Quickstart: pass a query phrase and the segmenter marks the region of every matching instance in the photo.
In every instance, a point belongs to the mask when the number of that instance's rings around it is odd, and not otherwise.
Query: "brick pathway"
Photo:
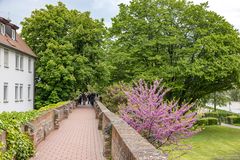
[[[37,146],[37,152],[35,157],[30,160],[103,160],[102,153],[102,139],[97,128],[97,121],[95,118],[95,113],[93,108],[87,107],[82,108],[78,108],[73,111],[69,116],[69,118],[62,121],[59,129],[54,131],[42,142]]]

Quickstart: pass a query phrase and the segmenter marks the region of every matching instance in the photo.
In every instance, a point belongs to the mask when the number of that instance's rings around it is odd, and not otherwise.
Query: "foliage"
[[[228,116],[234,115],[238,115],[236,114],[231,112],[225,111],[221,111],[217,110],[216,112],[209,112],[204,114],[204,117],[211,117],[220,118],[224,118]]]
[[[68,102],[60,102],[56,104],[53,104],[43,107],[39,110],[36,110],[24,112],[4,112],[0,114],[0,128],[1,130],[5,130],[7,133],[7,151],[3,153],[0,154],[1,155],[0,159],[7,160],[13,159],[20,160],[26,160],[33,156],[34,154],[34,146],[32,141],[26,134],[21,132],[21,126],[37,117],[42,113],[45,111],[58,107],[67,103]]]
[[[127,106],[121,109],[120,113],[122,118],[131,126],[144,136],[151,142],[158,146],[161,146],[165,144],[177,144],[180,139],[188,137],[192,135],[197,132],[191,129],[196,121],[196,113],[189,110],[194,106],[186,103],[179,107],[177,101],[164,102],[164,97],[169,90],[165,89],[161,86],[159,81],[155,81],[153,85],[148,86],[146,82],[140,80],[131,90],[126,93],[128,99]]]
[[[240,101],[240,89],[236,88],[229,91],[229,96],[231,97],[231,101]]]
[[[208,103],[209,103],[213,104],[215,112],[217,110],[217,106],[226,106],[229,102],[230,104],[231,98],[228,94],[227,92],[216,92],[211,94],[206,98],[208,99]]]
[[[63,102],[59,102],[55,104],[51,104],[47,106],[40,108],[38,111],[42,112],[57,108],[58,107],[63,105],[69,103],[69,101],[65,101]]]
[[[169,160],[175,160],[175,159],[171,157],[177,157],[178,155],[182,155],[180,159],[183,160],[215,160],[219,159],[226,160],[234,160],[240,159],[239,149],[240,145],[240,130],[238,129],[231,128],[220,126],[206,126],[205,129],[196,135],[188,139],[185,139],[183,143],[187,145],[191,145],[192,149],[186,152],[187,151],[176,151],[176,152],[169,156]]]
[[[31,17],[27,18],[21,23],[23,27],[21,35],[37,55],[39,60],[36,63],[36,103],[37,107],[71,99],[80,91],[82,92],[87,90],[87,85],[96,85],[96,83],[100,81],[100,87],[105,85],[109,82],[110,74],[108,70],[109,66],[103,61],[104,58],[102,45],[105,32],[106,32],[104,25],[102,21],[92,19],[89,12],[80,12],[76,10],[70,10],[60,1],[56,6],[52,5],[46,5],[46,8],[33,11]]]
[[[231,116],[227,116],[226,119],[226,123],[231,124],[240,124],[240,117],[238,116],[233,115]]]
[[[109,60],[115,68],[112,73],[114,81],[130,81],[141,78],[150,81],[163,78],[165,85],[173,89],[166,95],[169,99],[178,98],[180,105],[184,100],[192,102],[209,94],[214,92],[227,90],[233,88],[234,85],[239,85],[240,57],[240,42],[239,33],[221,16],[212,11],[207,10],[207,3],[196,5],[185,0],[132,0],[129,5],[125,4],[121,4],[119,14],[113,18],[113,23],[110,32],[113,40],[109,47]]]
[[[217,125],[218,123],[218,119],[214,117],[209,117],[205,118],[202,118],[198,120],[197,121],[197,125],[201,125],[199,126],[203,125],[205,126],[208,125]]]
[[[105,89],[105,93],[102,95],[103,99],[103,102],[109,110],[115,113],[119,111],[120,104],[121,105],[126,105],[127,103],[127,97],[124,92],[125,91],[129,90],[129,86],[126,85],[126,84],[119,82],[121,83],[117,83],[110,86]]]
[[[220,116],[218,112],[207,112],[209,113],[204,113],[204,117],[210,117],[219,118]]]
[[[202,126],[206,126],[208,123],[208,119],[206,118],[200,118],[202,119],[198,119],[196,123],[197,125]]]

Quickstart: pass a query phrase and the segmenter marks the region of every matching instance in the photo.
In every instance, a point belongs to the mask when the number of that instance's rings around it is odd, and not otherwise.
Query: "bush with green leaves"
[[[112,85],[108,87],[107,88],[102,96],[103,98],[103,102],[109,110],[115,113],[119,111],[119,106],[123,104],[127,104],[127,97],[124,91],[127,91],[129,87],[125,84],[121,82]]]
[[[204,125],[204,126],[209,125],[217,125],[218,123],[218,119],[213,117],[208,117],[206,118],[202,118],[198,120],[197,121],[197,125],[201,126]]]
[[[216,111],[217,112],[213,112],[205,113],[204,115],[205,117],[209,117],[222,118],[233,115],[237,115],[235,114],[230,112],[226,112]]]
[[[219,113],[217,112],[207,112],[209,113],[205,113],[204,116],[205,117],[211,117],[218,118],[219,117]]]
[[[226,123],[231,124],[240,124],[240,117],[238,116],[233,115],[231,116],[226,117]]]
[[[2,153],[1,151],[0,154],[0,159],[7,160],[13,159],[18,160],[26,160],[33,156],[35,151],[33,142],[32,141],[29,136],[21,131],[21,127],[26,123],[36,118],[45,111],[53,109],[62,105],[66,104],[68,102],[60,102],[56,104],[53,104],[43,107],[39,110],[35,110],[24,112],[4,112],[0,114],[0,130],[2,131],[6,131],[7,133],[7,151]],[[4,147],[2,143],[0,148]]]

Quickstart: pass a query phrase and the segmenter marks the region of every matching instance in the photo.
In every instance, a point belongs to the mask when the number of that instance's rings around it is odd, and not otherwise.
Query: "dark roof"
[[[11,21],[2,17],[0,17],[0,22],[2,22],[4,24],[11,26],[11,28],[15,29],[15,30],[19,29],[19,27],[12,23],[10,23]]]
[[[10,21],[2,17],[0,17],[0,22],[5,23],[3,24],[10,23]]]
[[[33,57],[37,57],[35,53],[32,50],[20,36],[20,35],[16,33],[16,40],[13,40],[10,36],[9,38],[8,34],[2,35],[0,32],[0,44],[5,45],[3,46],[8,47],[15,50],[22,52],[24,54],[25,54],[29,55]],[[2,17],[0,17],[0,22],[4,23],[6,25],[11,26],[11,28],[15,29],[15,30],[19,28],[19,27],[11,23],[10,22],[10,21]]]

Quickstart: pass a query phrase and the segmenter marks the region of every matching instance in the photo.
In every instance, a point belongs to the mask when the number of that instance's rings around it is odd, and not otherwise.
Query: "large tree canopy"
[[[106,64],[101,60],[103,56],[103,50],[101,46],[106,30],[102,21],[92,19],[89,12],[82,13],[76,10],[68,10],[63,3],[59,2],[57,6],[51,5],[46,5],[46,8],[33,11],[31,17],[25,19],[22,23],[22,36],[37,55],[38,59],[36,66],[36,102],[37,106],[43,105],[69,99],[73,97],[77,90],[85,91],[87,89],[87,85],[93,85],[100,79],[103,85],[105,81],[107,83],[109,75]]]
[[[240,44],[239,33],[225,19],[214,12],[207,10],[207,3],[196,5],[185,0],[132,0],[129,5],[120,4],[120,12],[113,20],[113,24],[110,30],[111,34],[112,44],[109,51],[109,59],[116,68],[113,72],[113,78],[115,82],[121,80],[130,82],[130,81],[141,78],[150,81],[163,78],[163,80],[167,86],[172,88],[171,92],[168,96],[169,99],[176,97],[180,99],[180,102],[184,100],[193,101],[213,92],[226,90],[232,88],[234,84],[239,84],[240,58]]]

